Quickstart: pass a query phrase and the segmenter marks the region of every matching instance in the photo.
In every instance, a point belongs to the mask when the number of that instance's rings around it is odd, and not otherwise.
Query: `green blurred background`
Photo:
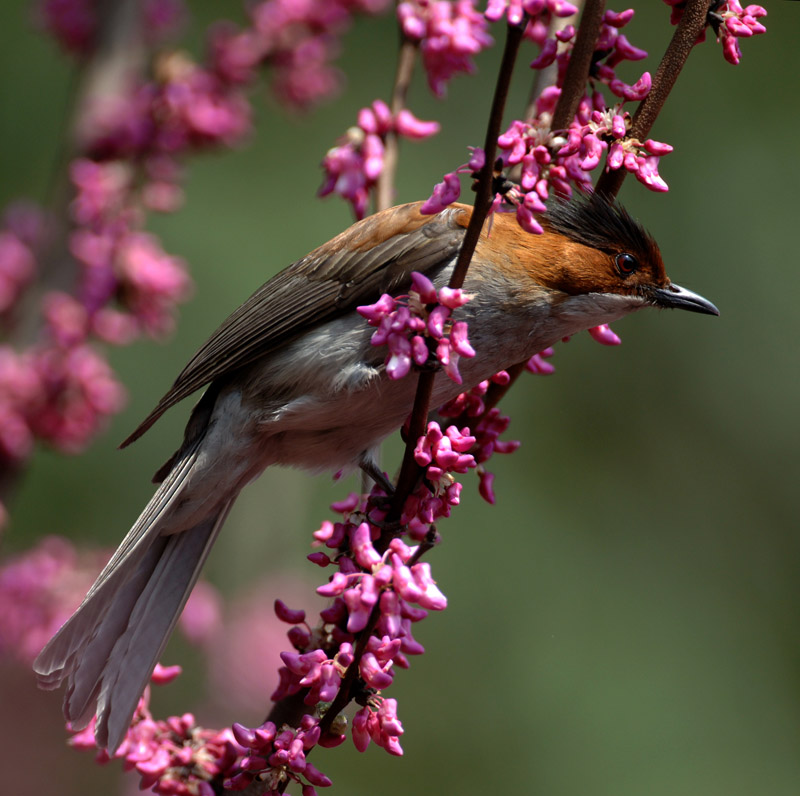
[[[661,164],[671,192],[656,196],[629,179],[621,197],[659,240],[670,277],[718,303],[721,318],[666,312],[644,312],[615,324],[624,346],[605,349],[585,335],[557,348],[554,377],[526,377],[505,400],[520,451],[494,460],[498,506],[485,505],[468,477],[461,511],[440,529],[445,542],[428,557],[451,606],[417,628],[428,653],[399,675],[389,695],[399,698],[405,758],[393,759],[379,749],[322,751],[315,763],[333,778],[336,794],[532,792],[544,796],[790,796],[800,790],[800,645],[797,638],[799,542],[797,496],[798,330],[797,187],[800,183],[796,33],[800,27],[800,3],[769,3],[768,35],[743,42],[743,62],[733,68],[711,42],[696,49],[652,135],[676,148]],[[84,456],[70,459],[42,451],[36,456],[15,498],[3,552],[22,550],[44,534],[59,533],[86,544],[115,544],[150,495],[149,477],[179,440],[186,409],[174,410],[136,446],[120,453],[115,446],[143,417],[207,333],[262,281],[350,223],[349,209],[339,199],[316,200],[321,156],[365,104],[390,92],[396,37],[391,16],[360,21],[344,41],[347,88],[339,100],[304,118],[288,118],[262,90],[256,100],[258,135],[240,151],[195,158],[190,167],[185,210],[152,222],[167,250],[189,260],[197,288],[174,337],[163,345],[145,341],[110,354],[131,395],[128,406]],[[74,76],[54,46],[31,31],[27,1],[3,4],[0,46],[0,200],[44,197],[52,176]],[[208,578],[231,595],[262,575],[312,579],[320,574],[304,562],[310,532],[328,515],[327,504],[351,488],[302,473],[272,470],[242,496],[208,565]],[[8,793],[36,793],[55,785],[61,795],[119,792],[118,774],[64,748],[57,696],[34,693],[28,673],[4,666],[4,725],[23,724],[0,744]],[[441,175],[465,160],[466,145],[480,143],[498,54],[481,56],[478,76],[454,80],[445,104],[432,98],[418,73],[409,104],[419,117],[442,119],[442,134],[428,142],[403,146],[397,199],[422,199]],[[653,71],[671,33],[666,5],[642,2],[627,36],[653,54],[644,67]],[[187,674],[155,703],[158,711],[184,710],[204,678],[186,646],[168,650],[164,661],[187,663]],[[237,19],[239,4],[194,1],[193,40],[219,14]],[[528,92],[530,50],[521,59],[509,108],[521,109]],[[384,461],[397,461],[397,446],[390,444]]]

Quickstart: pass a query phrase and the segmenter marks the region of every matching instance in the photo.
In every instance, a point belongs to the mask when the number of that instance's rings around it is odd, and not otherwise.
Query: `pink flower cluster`
[[[397,13],[404,35],[411,40],[419,41],[423,64],[430,88],[437,97],[445,96],[447,83],[458,73],[472,74],[475,70],[474,56],[493,44],[493,38],[488,34],[486,17],[475,9],[473,0],[457,0],[453,2],[443,2],[436,0],[410,0],[398,4]]]
[[[376,330],[372,337],[373,346],[387,345],[389,352],[386,361],[387,377],[397,380],[406,376],[414,365],[421,367],[428,365],[431,359],[431,348],[435,342],[433,357],[453,381],[460,384],[462,380],[458,368],[458,361],[461,356],[469,358],[476,355],[467,338],[467,324],[463,321],[450,321],[452,311],[466,304],[471,297],[460,289],[441,288],[437,291],[432,282],[421,273],[413,272],[412,287],[408,296],[393,297],[385,293],[375,304],[359,306],[357,310]]]
[[[384,153],[386,137],[390,133],[413,140],[421,140],[436,134],[440,128],[439,122],[428,122],[417,119],[408,109],[403,109],[394,115],[383,100],[375,100],[370,107],[360,109],[357,126],[351,127],[335,146],[328,151],[322,163],[325,179],[317,194],[322,197],[334,192],[350,202],[357,220],[363,218],[367,211],[370,193],[384,169]]]
[[[183,262],[164,253],[156,238],[141,231],[139,200],[149,185],[134,187],[134,171],[121,161],[101,163],[80,157],[72,163],[70,174],[76,191],[69,210],[73,225],[66,244],[79,269],[75,296],[61,291],[44,292],[41,305],[43,327],[40,339],[21,351],[5,345],[0,353],[0,454],[4,460],[18,464],[30,455],[36,438],[64,452],[80,452],[109,417],[121,409],[126,395],[103,356],[92,345],[96,338],[119,345],[130,341],[143,332],[156,336],[171,329],[176,304],[188,296],[190,284]],[[17,322],[17,310],[42,258],[51,257],[42,213],[31,206],[15,206],[6,215],[6,227],[0,234],[0,285],[3,299],[2,314],[10,330]]]
[[[188,713],[163,720],[155,720],[149,710],[149,687],[140,701],[125,739],[112,757],[123,760],[125,770],[135,770],[141,777],[140,788],[165,796],[213,796],[216,792],[210,782],[237,771],[247,752],[237,741],[232,729],[209,730],[197,725],[194,716]],[[77,749],[96,749],[94,730],[96,719],[92,719],[87,728],[73,735],[69,743]],[[163,667],[158,665],[153,674],[152,681],[157,684],[167,684],[180,674],[180,667]],[[112,759],[104,749],[97,753],[98,763],[107,763]]]
[[[360,709],[353,718],[353,727],[352,731],[354,744],[359,751],[364,752],[372,740],[391,754],[398,755],[403,754],[399,742],[399,737],[404,731],[402,725],[397,716],[397,700],[376,696],[371,699],[369,704]]]
[[[110,553],[105,550],[87,550],[79,552],[68,539],[58,536],[46,536],[28,551],[9,558],[0,564],[0,634],[0,659],[14,659],[29,666],[45,644],[79,605],[98,572],[108,560]],[[180,628],[185,637],[194,643],[200,643],[208,637],[219,620],[218,595],[208,583],[201,581],[194,590],[181,617]]]
[[[479,494],[490,504],[496,503],[493,488],[494,474],[486,470],[483,465],[487,461],[495,454],[510,454],[519,448],[520,442],[515,440],[503,441],[498,438],[506,431],[511,419],[501,414],[497,407],[487,410],[483,400],[492,382],[499,385],[508,384],[510,377],[506,371],[500,371],[488,380],[484,380],[467,392],[462,393],[439,409],[439,414],[444,417],[457,418],[457,422],[470,422],[475,428],[471,450],[479,479]]]
[[[352,661],[353,634],[361,632],[368,626],[373,609],[378,609],[377,621],[364,655],[358,663],[359,672],[366,683],[377,690],[388,687],[394,678],[391,668],[395,663],[403,668],[408,668],[407,654],[420,654],[424,651],[411,634],[411,624],[424,618],[429,610],[443,610],[446,606],[446,599],[436,586],[427,563],[411,561],[418,549],[408,546],[399,538],[392,539],[385,554],[381,554],[373,547],[381,532],[377,527],[354,512],[338,523],[325,523],[314,535],[316,542],[333,549],[349,549],[351,554],[342,556],[336,562],[339,568],[327,584],[316,589],[322,596],[335,598],[333,604],[322,613],[323,621],[333,626],[332,637],[339,640],[338,655],[343,656],[342,673]],[[355,495],[340,506],[362,507]],[[286,690],[292,694],[292,681],[281,686],[281,695]],[[321,565],[322,558],[316,553],[314,561]],[[289,669],[294,675],[302,674],[302,670]]]
[[[16,660],[27,666],[31,664],[44,645],[64,622],[79,603],[91,584],[98,568],[106,561],[107,555],[100,553],[79,555],[70,542],[61,537],[49,536],[44,538],[30,551],[7,559],[0,567],[0,605],[4,606],[0,614],[0,660]]]
[[[594,82],[606,85],[614,95],[623,100],[638,101],[646,96],[650,88],[650,74],[645,72],[634,85],[627,84],[618,77],[615,68],[625,61],[638,61],[647,57],[646,51],[633,45],[621,31],[633,18],[635,13],[633,9],[617,12],[605,10],[599,35],[595,47],[595,54],[590,79]],[[545,68],[557,61],[558,77],[556,85],[561,86],[577,32],[571,25],[539,41],[542,49],[538,57],[531,63],[531,67],[537,69]]]
[[[734,65],[738,65],[741,58],[739,39],[766,32],[766,28],[759,20],[767,15],[766,9],[759,5],[750,5],[743,7],[738,0],[718,0],[712,3],[708,13],[708,21],[722,45],[724,59]],[[672,7],[671,24],[677,24],[681,18],[686,4],[686,0],[663,0]],[[705,29],[698,38],[698,43],[705,40]]]
[[[304,783],[302,789],[303,796],[317,796],[314,786],[325,787],[332,785],[331,780],[307,761],[305,754],[320,742],[320,731],[318,720],[309,714],[301,718],[300,729],[294,730],[285,726],[280,731],[271,720],[251,729],[237,723],[233,725],[232,732],[238,744],[246,750],[246,754],[239,764],[241,771],[224,781],[224,787],[234,790],[243,790],[258,776],[270,793],[282,792],[287,780]]]
[[[156,181],[138,185],[136,173],[123,161],[98,162],[84,158],[72,162],[71,175],[76,191],[70,211],[75,226],[69,237],[70,251],[82,270],[77,299],[60,293],[48,316],[53,337],[66,344],[93,334],[110,343],[125,344],[141,333],[158,336],[171,331],[177,304],[188,297],[192,286],[183,261],[164,252],[156,237],[141,230],[141,215],[136,204],[146,192],[164,184]]]
[[[30,455],[37,437],[62,452],[73,453],[81,451],[109,416],[120,410],[126,394],[104,359],[88,345],[82,344],[63,348],[55,344],[41,344],[20,353],[9,346],[0,346],[0,461],[5,465],[19,465]]]
[[[25,289],[34,278],[37,266],[35,250],[44,237],[45,225],[43,213],[36,205],[19,203],[8,207],[4,215],[2,228],[0,228],[0,320],[6,324],[14,321],[10,317],[15,306]]]
[[[65,294],[55,292],[44,295],[43,306],[47,335],[39,342],[23,350],[16,350],[9,345],[0,346],[0,461],[17,465],[31,454],[36,437],[64,452],[81,451],[108,417],[121,409],[125,394],[105,360],[89,344],[87,314],[82,304]],[[0,285],[4,302],[0,316],[10,329],[15,325],[18,306],[37,268],[36,255],[37,242],[21,232],[17,226],[25,220],[38,222],[40,214],[28,208],[22,214],[18,207],[9,217],[8,226],[0,235]],[[113,316],[109,315],[106,320],[111,323]]]
[[[468,427],[460,431],[455,425],[449,426],[443,433],[438,423],[429,421],[426,434],[418,440],[414,453],[416,464],[426,468],[426,478],[434,485],[441,485],[448,473],[465,473],[476,466],[475,458],[470,452],[476,442],[476,437],[470,435]]]
[[[519,25],[522,21],[525,14],[529,17],[524,36],[542,46],[547,38],[553,18],[564,18],[572,16],[578,13],[579,9],[565,0],[488,0],[485,16],[493,22],[505,17],[510,25]]]
[[[617,77],[616,68],[621,62],[640,60],[647,52],[633,46],[620,31],[634,17],[633,9],[621,12],[606,11],[595,51],[596,58],[590,78],[590,89],[580,102],[577,114],[567,130],[552,130],[552,119],[561,91],[560,87],[569,60],[576,31],[572,25],[548,37],[543,21],[553,15],[564,16],[574,12],[573,6],[561,3],[547,4],[543,2],[533,3],[490,4],[490,12],[496,19],[505,14],[515,19],[525,11],[531,13],[533,6],[540,9],[540,16],[530,20],[526,32],[542,46],[542,51],[532,64],[532,68],[544,68],[558,62],[558,76],[556,84],[545,89],[538,99],[535,118],[526,121],[516,120],[498,138],[499,157],[504,169],[517,169],[519,184],[496,196],[492,210],[514,210],[520,226],[537,235],[543,230],[536,216],[546,211],[545,203],[552,191],[565,196],[571,195],[572,186],[591,191],[591,172],[599,166],[604,155],[606,169],[626,168],[651,190],[662,191],[668,187],[658,173],[659,157],[672,149],[669,145],[650,140],[643,143],[629,137],[631,117],[622,107],[623,102],[644,99],[651,87],[650,73],[646,72],[631,86]],[[459,174],[467,173],[475,177],[484,164],[483,150],[475,147],[468,162],[445,176],[422,207],[425,213],[437,213],[460,196]],[[596,84],[603,84],[622,101],[609,109]]]
[[[412,635],[411,624],[424,618],[429,610],[443,610],[448,602],[433,580],[429,564],[418,561],[419,550],[396,537],[387,542],[383,553],[377,547],[385,511],[372,504],[382,493],[376,488],[371,499],[354,494],[331,508],[343,515],[340,522],[325,521],[314,535],[314,544],[327,547],[332,553],[317,551],[308,558],[322,568],[335,564],[338,570],[316,592],[333,600],[320,614],[319,624],[312,630],[304,611],[291,609],[278,599],[275,605],[276,616],[292,626],[287,635],[294,649],[281,653],[280,683],[271,698],[276,702],[301,692],[309,709],[335,700],[345,682],[359,681],[357,692],[369,694],[353,721],[352,735],[355,746],[363,752],[372,740],[395,756],[403,754],[398,737],[403,733],[395,700],[383,698],[379,692],[393,684],[394,667],[408,668],[408,656],[425,652]],[[306,714],[296,731],[285,726],[281,732],[270,721],[254,729],[233,725],[235,740],[252,753],[242,763],[240,772],[226,782],[226,787],[244,788],[255,778],[278,784],[287,778],[320,786],[328,785],[331,781],[307,763],[306,754],[314,745],[335,746],[346,740],[341,727],[335,723],[324,733],[318,719]],[[418,455],[442,469],[466,469],[466,463],[457,451],[475,442],[448,430],[448,445],[431,425],[428,436],[419,441]]]
[[[611,109],[591,111],[588,121],[584,124],[581,111],[569,128],[567,142],[558,152],[558,157],[571,164],[566,167],[576,175],[586,174],[585,180],[589,180],[589,172],[598,166],[603,155],[607,151],[606,168],[610,170],[624,168],[649,189],[655,191],[668,191],[668,185],[658,173],[660,157],[673,151],[671,145],[648,139],[641,143],[637,139],[628,137],[631,122],[630,115],[618,106]],[[646,72],[647,80],[649,91],[649,76]]]
[[[205,75],[213,75],[229,85],[252,82],[259,65],[270,66],[273,90],[280,101],[293,108],[306,109],[335,94],[341,86],[343,76],[331,63],[339,53],[339,39],[359,13],[377,14],[388,8],[389,0],[260,0],[249,7],[250,25],[242,30],[229,23],[220,23],[212,29],[210,44],[212,68]],[[51,33],[66,50],[85,57],[95,49],[99,22],[98,3],[93,0],[41,0],[37,11],[41,27]],[[141,12],[142,29],[147,43],[152,46],[175,34],[187,15],[183,0],[143,0]],[[201,95],[208,90],[219,102],[221,86],[200,85],[195,88]]]
[[[340,39],[349,27],[357,14],[379,14],[388,8],[390,0],[267,0],[262,0],[251,7],[252,35],[258,42],[250,41],[245,49],[262,51],[261,61],[271,68],[272,86],[277,98],[289,107],[305,110],[334,95],[339,89],[343,81],[340,73],[331,63],[340,51]]]

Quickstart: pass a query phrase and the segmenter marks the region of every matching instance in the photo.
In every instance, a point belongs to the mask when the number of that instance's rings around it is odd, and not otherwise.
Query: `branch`
[[[533,119],[536,114],[536,107],[537,101],[543,90],[557,82],[558,68],[557,60],[549,66],[541,69],[537,69],[531,87],[527,105],[522,118],[526,120]],[[553,14],[546,37],[552,38],[570,24],[574,23],[580,15],[584,4],[584,0],[574,0],[573,5],[578,9],[576,13],[569,17],[558,17]],[[514,177],[510,177],[513,181],[517,181]]]
[[[574,46],[568,64],[561,93],[553,115],[551,130],[566,130],[577,112],[579,103],[586,91],[586,87],[605,9],[605,0],[587,0],[579,25]]]
[[[663,106],[700,34],[707,23],[707,14],[713,0],[688,0],[687,6],[656,72],[650,92],[638,107],[633,117],[629,136],[641,141],[646,138]],[[613,171],[605,171],[598,180],[594,191],[612,198],[617,195],[627,174],[624,167]]]
[[[390,107],[392,117],[396,118],[398,113],[406,107],[406,98],[412,76],[418,48],[418,41],[413,40],[401,33],[402,37]],[[384,147],[383,168],[377,182],[375,198],[376,212],[390,208],[394,201],[394,183],[398,160],[399,138],[396,130],[392,129],[386,134]]]
[[[577,112],[578,106],[585,92],[595,48],[599,35],[605,8],[605,0],[587,0],[580,21],[575,43],[565,75],[563,87],[553,115],[551,130],[563,130],[567,128]],[[509,376],[508,382],[503,385],[492,382],[484,398],[485,412],[483,416],[496,406],[524,371],[526,362],[520,362],[506,369]],[[477,425],[480,419],[472,419],[472,423]]]
[[[504,110],[514,66],[527,21],[527,16],[519,26],[509,25],[491,108],[484,145],[485,161],[478,180],[473,211],[449,285],[453,288],[459,288],[463,285],[467,270],[492,203],[492,188],[497,141],[500,134]],[[423,371],[420,375],[409,427],[404,457],[393,500],[391,516],[399,517],[406,499],[413,490],[419,477],[419,468],[414,459],[414,450],[418,438],[425,433],[435,375],[435,371]]]

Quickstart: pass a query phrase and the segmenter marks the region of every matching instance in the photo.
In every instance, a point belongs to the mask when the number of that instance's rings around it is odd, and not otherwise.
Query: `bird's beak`
[[[670,284],[666,287],[654,289],[651,294],[653,303],[657,306],[667,308],[677,308],[699,313],[719,316],[719,311],[715,305],[700,295],[674,284]]]

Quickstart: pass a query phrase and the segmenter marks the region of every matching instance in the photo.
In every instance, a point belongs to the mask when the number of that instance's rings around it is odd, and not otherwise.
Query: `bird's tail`
[[[80,607],[43,649],[33,664],[41,687],[52,690],[67,682],[63,713],[74,729],[83,729],[97,712],[95,734],[98,745],[114,753],[124,738],[141,695],[179,617],[235,496],[215,505],[204,518],[185,530],[169,526],[176,507],[180,504],[203,438],[196,440],[180,457],[90,590]]]

